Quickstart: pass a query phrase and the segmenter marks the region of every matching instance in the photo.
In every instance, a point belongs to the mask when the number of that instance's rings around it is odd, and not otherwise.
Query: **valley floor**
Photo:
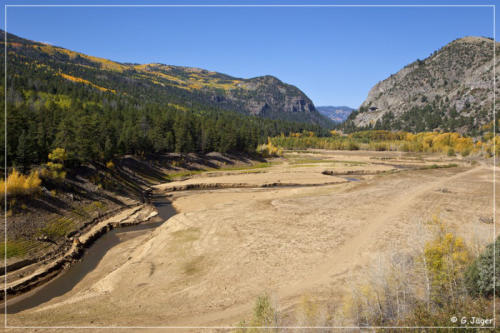
[[[480,222],[492,219],[493,210],[493,168],[484,161],[473,162],[438,155],[420,155],[395,152],[316,151],[291,152],[264,168],[199,174],[185,180],[157,185],[155,191],[169,195],[178,214],[157,228],[121,242],[106,253],[95,269],[84,277],[71,291],[36,307],[8,316],[8,326],[236,326],[241,321],[250,317],[257,297],[266,293],[284,316],[283,322],[288,326],[301,325],[296,314],[305,297],[326,309],[341,307],[344,297],[365,280],[373,266],[392,253],[413,251],[421,246],[426,222],[437,216],[458,235],[463,236],[470,246],[480,248],[494,239],[493,224]],[[338,325],[350,324],[339,319]]]

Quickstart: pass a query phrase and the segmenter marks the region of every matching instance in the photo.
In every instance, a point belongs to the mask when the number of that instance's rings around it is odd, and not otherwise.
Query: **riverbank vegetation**
[[[429,327],[470,326],[475,327],[492,326],[493,279],[493,246],[489,245],[482,253],[475,253],[470,245],[462,238],[455,235],[441,220],[435,219],[425,226],[431,229],[430,239],[423,241],[421,236],[416,237],[415,243],[421,242],[412,253],[395,253],[383,263],[382,267],[374,267],[369,282],[353,292],[344,305],[344,310],[358,325],[420,327],[424,326]],[[489,320],[489,322],[475,323],[470,322],[473,317]],[[496,279],[500,279],[499,272],[496,272]],[[500,260],[498,250],[495,259]],[[466,322],[461,321],[466,316]],[[456,321],[451,318],[458,317]]]
[[[330,304],[316,303],[306,296],[293,312],[282,312],[278,304],[266,294],[257,298],[252,318],[239,323],[239,332],[256,332],[265,331],[267,327],[286,326],[309,327],[355,326],[362,327],[475,327],[492,327],[493,301],[499,296],[500,278],[500,236],[495,240],[496,248],[491,244],[478,253],[462,238],[456,235],[439,219],[434,219],[423,226],[426,236],[418,235],[414,240],[412,251],[402,252],[395,251],[387,258],[380,259],[369,270],[366,275],[366,281],[360,285],[352,284],[351,289],[340,303]],[[493,295],[494,287],[494,280],[496,280],[496,295]],[[493,270],[494,256],[496,260],[496,271]]]
[[[398,131],[397,132],[381,130],[370,130],[366,131],[355,132],[346,135],[342,135],[338,132],[332,131],[330,136],[326,137],[317,137],[309,132],[305,133],[293,133],[288,136],[282,135],[270,138],[270,142],[274,145],[286,149],[301,150],[311,148],[337,150],[354,150],[391,151],[438,153],[448,154],[450,157],[459,154],[466,156],[473,154],[479,154],[486,157],[491,157],[495,153],[494,148],[496,145],[496,154],[500,153],[500,136],[493,137],[492,133],[486,133],[479,139],[475,140],[470,137],[465,137],[453,132],[429,132],[413,133]]]
[[[283,154],[283,149],[279,147],[274,146],[270,138],[268,138],[268,142],[266,144],[262,144],[258,146],[256,151],[260,154],[265,157],[271,157],[282,156]]]
[[[6,179],[0,179],[0,197],[4,198],[6,195],[10,197],[28,196],[39,192],[40,188],[41,180],[39,176],[39,172],[36,170],[31,171],[30,173],[26,175],[21,173],[15,169],[13,170]]]

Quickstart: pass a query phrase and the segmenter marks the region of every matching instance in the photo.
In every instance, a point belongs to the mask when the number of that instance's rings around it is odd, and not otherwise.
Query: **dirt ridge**
[[[233,188],[231,189],[244,188],[260,188],[283,187],[306,187],[323,186],[339,184],[345,183],[350,181],[333,181],[335,182],[313,183],[285,183],[277,182],[261,184],[239,183],[199,183],[180,185],[173,186],[165,188],[165,193],[178,191],[201,190],[226,189]]]

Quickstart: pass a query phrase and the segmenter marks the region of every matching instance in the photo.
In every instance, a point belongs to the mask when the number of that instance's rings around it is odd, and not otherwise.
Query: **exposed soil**
[[[68,171],[67,177],[62,181],[44,181],[41,193],[35,197],[17,199],[16,205],[12,207],[7,218],[7,235],[9,248],[15,248],[16,252],[7,252],[7,276],[5,277],[5,266],[1,270],[1,278],[6,278],[8,294],[17,295],[51,279],[79,258],[82,248],[93,241],[112,227],[119,225],[135,224],[152,218],[150,207],[139,205],[148,200],[147,194],[153,185],[164,182],[179,173],[207,169],[216,169],[226,167],[248,166],[263,161],[259,159],[236,155],[212,153],[206,155],[186,154],[168,154],[144,159],[128,156],[114,160],[114,167],[107,167],[98,164],[83,166]],[[5,225],[0,227],[0,237],[4,238]],[[0,298],[4,299],[2,290]]]
[[[341,304],[343,296],[356,281],[363,281],[368,266],[385,254],[410,248],[422,222],[438,216],[455,232],[465,238],[469,244],[481,247],[493,240],[493,225],[481,221],[493,218],[493,168],[484,163],[472,163],[436,155],[419,155],[394,152],[338,152],[316,151],[312,153],[290,153],[277,164],[250,172],[243,170],[192,177],[186,180],[157,185],[156,189],[167,194],[179,213],[156,229],[117,244],[100,261],[72,290],[43,304],[8,316],[9,325],[38,326],[233,326],[250,315],[257,296],[268,293],[282,312],[292,314],[305,295],[319,304],[334,303]],[[441,168],[423,168],[434,165],[443,166],[455,162],[457,167]],[[357,174],[355,182],[338,175],[348,175]],[[335,170],[335,175],[323,175],[324,170]],[[187,185],[197,187],[198,191],[189,191]]]

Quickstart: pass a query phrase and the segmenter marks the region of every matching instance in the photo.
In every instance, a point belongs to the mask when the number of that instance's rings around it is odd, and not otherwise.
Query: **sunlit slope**
[[[494,63],[494,47],[500,53],[500,44],[488,38],[480,37],[464,37],[449,43],[422,60],[418,59],[374,86],[357,112],[353,113],[350,119],[357,128],[370,126],[376,129],[397,129],[416,132],[438,130],[475,134],[492,121],[493,117],[492,113],[494,100],[493,87],[494,65],[499,74],[499,62]]]
[[[32,41],[8,34],[7,40],[9,76],[13,74],[25,80],[29,80],[27,73],[34,71],[61,85],[82,84],[105,93],[119,94],[143,99],[148,102],[157,102],[173,104],[181,108],[188,108],[192,103],[271,118],[311,122],[318,124],[328,121],[317,112],[311,100],[297,87],[284,83],[272,76],[265,76],[248,79],[242,79],[219,73],[198,68],[166,65],[162,64],[140,64],[120,63],[46,44]],[[2,30],[0,38],[2,44],[0,52],[4,52],[4,34]]]

